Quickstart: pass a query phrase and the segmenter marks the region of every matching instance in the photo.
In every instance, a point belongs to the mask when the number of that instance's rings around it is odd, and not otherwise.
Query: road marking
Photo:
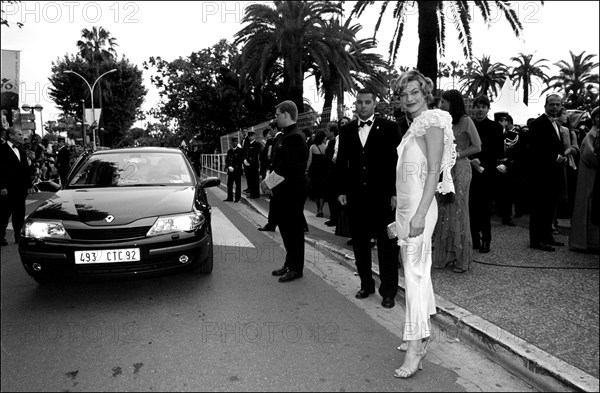
[[[220,209],[213,207],[212,210],[212,219],[213,241],[215,245],[223,246],[246,247],[255,248],[251,241],[243,235],[223,213]]]

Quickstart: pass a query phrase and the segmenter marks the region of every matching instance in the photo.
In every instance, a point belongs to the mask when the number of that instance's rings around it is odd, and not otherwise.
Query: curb
[[[491,360],[495,362],[540,391],[571,391],[598,392],[600,388],[599,379],[575,367],[482,318],[439,296],[436,295],[437,314],[432,321],[439,326],[442,335],[449,335],[472,346]],[[305,236],[305,242],[318,250],[335,258],[341,264],[351,270],[355,270],[354,261],[349,259],[346,251],[325,241],[319,241]],[[258,213],[266,218],[268,214],[262,207],[242,196],[241,201]],[[405,291],[404,282],[401,277],[398,286],[399,290],[396,300],[405,301],[404,295]],[[372,272],[375,280],[379,282],[379,272],[373,268]],[[226,191],[226,185],[219,186]]]

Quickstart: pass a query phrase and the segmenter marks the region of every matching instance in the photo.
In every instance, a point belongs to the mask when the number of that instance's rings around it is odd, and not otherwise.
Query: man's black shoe
[[[387,297],[385,298],[383,298],[382,303],[381,303],[384,308],[393,308],[395,304],[395,302],[393,298]]]
[[[483,242],[479,250],[480,253],[489,253],[490,251],[490,243],[488,242]]]
[[[3,246],[7,246],[8,244],[7,240],[4,238],[0,241],[0,245]]]
[[[276,270],[275,269],[272,273],[273,276],[282,276],[286,274],[289,270],[287,267],[283,267],[283,268]]]
[[[284,275],[280,277],[278,281],[281,282],[287,282],[292,281],[296,279],[300,278],[304,275],[302,273],[298,273],[292,270],[288,270]]]
[[[273,226],[271,226],[267,224],[263,227],[259,227],[258,230],[261,231],[274,231],[277,229]]]
[[[332,226],[336,226],[337,224],[331,220],[330,220],[328,221],[327,221],[324,223],[325,225],[330,227]]]
[[[506,220],[502,221],[502,224],[508,226],[513,227],[517,226],[516,225],[513,220]]]
[[[555,248],[546,244],[540,243],[536,244],[531,244],[530,247],[535,249],[543,251],[554,252],[555,250]]]
[[[231,199],[224,199],[223,202],[233,202],[233,200]]]
[[[367,298],[367,297],[375,292],[374,290],[369,291],[362,289],[358,291],[355,296],[358,299],[362,299]]]
[[[564,243],[562,242],[557,241],[553,240],[546,243],[547,244],[551,246],[564,246]]]

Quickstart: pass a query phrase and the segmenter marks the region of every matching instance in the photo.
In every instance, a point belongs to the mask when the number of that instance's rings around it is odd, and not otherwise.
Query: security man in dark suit
[[[397,148],[401,140],[401,132],[399,126],[394,122],[375,115],[376,98],[374,92],[368,89],[362,89],[357,92],[356,107],[358,118],[343,126],[340,131],[336,169],[339,175],[338,189],[339,201],[342,206],[347,206],[350,219],[350,230],[357,268],[361,281],[361,287],[355,298],[365,298],[375,292],[375,283],[372,277],[371,266],[371,250],[370,239],[374,237],[377,241],[379,266],[381,282],[379,292],[383,299],[382,306],[391,309],[395,304],[394,299],[398,289],[398,262],[399,250],[397,240],[389,239],[387,232],[387,225],[395,221],[396,194],[395,179],[396,181]]]
[[[546,251],[555,251],[554,246],[563,246],[562,242],[555,241],[552,235],[552,225],[563,179],[564,167],[568,161],[564,154],[564,147],[560,137],[560,128],[555,120],[562,106],[562,96],[554,93],[547,96],[545,104],[545,113],[532,122],[530,126],[530,157],[531,207],[529,232],[530,236],[530,248]]]
[[[286,256],[283,268],[271,272],[275,276],[279,276],[279,282],[288,282],[299,278],[303,276],[305,250],[304,249],[304,232],[305,218],[303,213],[305,201],[307,197],[307,179],[305,174],[307,163],[308,149],[304,135],[299,131],[296,123],[298,114],[297,106],[290,100],[282,102],[276,106],[276,118],[278,126],[282,131],[283,135],[275,146],[272,161],[272,168],[275,174],[284,178],[282,182],[272,188],[273,195],[270,208],[272,209],[282,237],[286,251]]]
[[[234,137],[230,140],[233,147],[229,149],[226,156],[225,165],[227,172],[227,198],[223,201],[229,202],[234,201],[233,196],[233,188],[235,184],[235,202],[239,202],[241,198],[241,185],[242,165],[244,158],[244,152],[238,142],[238,138]]]
[[[12,221],[14,232],[15,243],[19,243],[20,233],[24,223],[25,213],[25,203],[28,192],[32,186],[30,170],[26,154],[20,147],[23,143],[23,131],[10,126],[6,134],[7,142],[0,146],[0,244],[5,247],[8,243],[6,239],[6,231],[9,219],[12,214]]]
[[[493,201],[494,185],[500,171],[505,171],[506,169],[501,162],[504,157],[504,145],[503,128],[501,124],[488,118],[488,114],[490,107],[490,102],[487,96],[479,96],[473,100],[473,114],[472,118],[482,143],[481,152],[470,156],[472,167],[472,179],[469,194],[469,210],[471,234],[474,248],[478,249],[482,253],[489,253],[491,241],[491,221]]]

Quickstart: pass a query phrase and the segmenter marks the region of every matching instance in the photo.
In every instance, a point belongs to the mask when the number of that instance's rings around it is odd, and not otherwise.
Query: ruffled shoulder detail
[[[423,136],[430,127],[437,127],[442,129],[444,133],[444,146],[440,171],[442,178],[437,187],[437,193],[446,194],[455,191],[451,173],[451,169],[455,165],[456,159],[456,148],[454,134],[452,128],[452,117],[448,112],[437,109],[432,110],[428,110],[424,112],[414,120],[409,131],[413,136],[418,137]]]

